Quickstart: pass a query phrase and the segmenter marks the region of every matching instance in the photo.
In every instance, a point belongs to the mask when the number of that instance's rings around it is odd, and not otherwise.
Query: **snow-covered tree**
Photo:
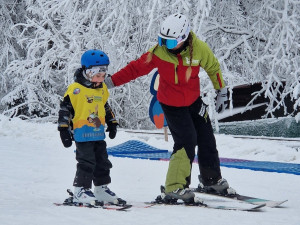
[[[287,98],[292,99],[294,96],[297,99],[294,105],[295,112],[299,106],[299,102],[298,98],[300,89],[299,80],[300,72],[299,68],[300,58],[300,2],[291,0],[275,0],[259,1],[241,0],[239,1],[215,1],[210,12],[211,16],[207,18],[204,34],[208,42],[214,49],[222,64],[224,75],[229,85],[245,84],[261,82],[263,87],[260,91],[253,96],[253,100],[262,95],[270,102],[266,112],[265,117],[273,117],[274,112],[280,108],[283,108],[286,115],[288,114],[285,102]]]
[[[0,0],[1,12],[1,28],[10,31],[0,34],[0,43],[7,47],[5,53],[0,53],[0,67],[7,67],[0,79],[1,83],[1,94],[7,93],[0,102],[8,107],[3,113],[12,116],[22,115],[26,117],[39,116],[56,116],[61,98],[66,88],[73,80],[73,75],[76,68],[80,67],[80,57],[85,50],[93,48],[101,49],[109,55],[111,62],[109,73],[113,74],[157,43],[157,35],[161,21],[171,13],[180,12],[188,16],[191,22],[192,28],[198,36],[209,44],[221,63],[224,78],[229,86],[247,83],[263,82],[263,89],[255,95],[263,95],[271,102],[265,116],[272,117],[275,110],[279,107],[285,107],[284,102],[285,97],[293,97],[297,98],[300,93],[299,77],[300,73],[299,47],[300,39],[300,4],[298,0],[268,0],[264,1],[236,0],[221,1],[217,0],[122,0],[99,1],[95,0],[35,0],[13,1],[17,4],[8,4],[9,1]],[[149,91],[151,76],[144,76],[128,84],[111,90],[110,102],[123,127],[136,128],[150,128],[151,124],[147,114],[151,95]],[[209,80],[202,70],[200,74],[202,92],[208,92],[210,97],[209,101],[212,105],[213,90]],[[299,107],[300,101],[298,98],[293,106],[295,110]],[[26,20],[17,19],[21,14]],[[14,40],[14,44],[6,40]],[[21,13],[20,9],[27,10]]]
[[[1,101],[10,107],[4,112],[12,116],[21,115],[32,117],[32,115],[41,116],[56,115],[59,104],[59,100],[67,86],[73,81],[73,74],[76,68],[80,66],[80,56],[86,49],[97,48],[107,52],[111,60],[110,72],[114,73],[132,60],[138,57],[156,43],[158,28],[162,19],[171,13],[179,11],[186,13],[193,4],[188,1],[166,1],[162,2],[157,0],[147,1],[86,1],[80,0],[42,1],[26,0],[27,19],[25,23],[16,24],[13,28],[22,30],[18,44],[28,51],[25,58],[11,62],[4,73],[14,75],[11,81],[15,86]],[[150,100],[149,85],[151,76],[141,78],[130,84],[112,91],[111,103],[117,114],[122,125],[130,127],[140,127],[150,123],[148,116],[148,107]],[[198,3],[194,13],[198,22],[203,19],[202,9],[198,8],[210,2],[209,1],[193,1]]]
[[[10,1],[0,0],[0,31],[1,29],[0,38],[0,44],[1,48],[0,59],[0,97],[2,97],[4,93],[8,92],[12,88],[11,84],[10,79],[13,74],[4,74],[5,69],[6,69],[10,62],[16,59],[21,59],[25,54],[24,50],[17,44],[20,31],[17,29],[10,29],[16,23],[23,22],[25,13],[24,6],[20,0]]]

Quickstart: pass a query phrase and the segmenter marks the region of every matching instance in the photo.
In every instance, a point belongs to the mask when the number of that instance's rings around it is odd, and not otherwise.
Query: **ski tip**
[[[132,208],[133,205],[131,205],[127,204],[122,206],[118,205],[112,205],[108,204],[101,207],[104,209],[111,210],[122,211],[126,211],[131,208]]]
[[[266,203],[266,206],[271,208],[282,207],[281,205],[289,200],[284,200],[282,201],[271,201]]]
[[[127,204],[129,205],[124,205],[123,208],[117,209],[119,211],[126,211],[128,209],[132,208],[133,205]]]
[[[267,205],[268,204],[265,203],[258,205],[246,211],[257,211],[261,209]]]

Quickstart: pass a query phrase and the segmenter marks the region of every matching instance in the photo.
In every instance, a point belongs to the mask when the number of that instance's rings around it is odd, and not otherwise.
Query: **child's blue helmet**
[[[86,50],[88,51],[84,52],[81,58],[81,63],[82,67],[86,69],[90,68],[94,66],[108,65],[110,64],[109,57],[102,51],[94,49],[90,50]]]

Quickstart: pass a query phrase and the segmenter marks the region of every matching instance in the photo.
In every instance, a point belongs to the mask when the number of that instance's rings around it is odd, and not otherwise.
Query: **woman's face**
[[[182,42],[180,43],[175,47],[172,49],[170,50],[176,50],[180,48],[184,43],[185,42]]]

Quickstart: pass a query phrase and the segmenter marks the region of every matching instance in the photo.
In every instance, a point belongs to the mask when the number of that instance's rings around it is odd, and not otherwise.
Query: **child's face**
[[[105,72],[100,72],[98,73],[93,76],[91,81],[94,83],[97,83],[97,86],[104,81],[106,74]]]

